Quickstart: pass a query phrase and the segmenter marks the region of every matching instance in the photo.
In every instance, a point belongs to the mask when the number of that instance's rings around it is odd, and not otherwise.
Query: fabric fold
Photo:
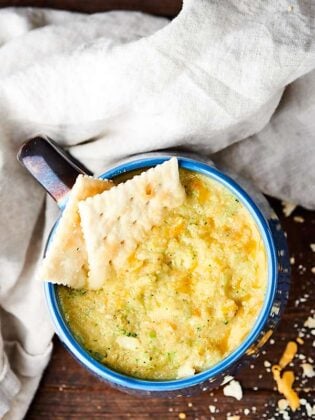
[[[40,375],[46,366],[50,358],[53,346],[51,342],[48,345],[44,352],[39,354],[30,354],[25,351],[19,342],[15,341],[16,342],[5,342],[4,345],[5,351],[9,358],[12,366],[14,366],[15,371],[19,374],[26,377],[34,377]]]
[[[3,362],[2,369],[0,373],[0,419],[9,411],[12,401],[16,396],[20,390],[21,386],[20,381],[11,369],[10,369],[6,355],[7,354],[2,354]]]

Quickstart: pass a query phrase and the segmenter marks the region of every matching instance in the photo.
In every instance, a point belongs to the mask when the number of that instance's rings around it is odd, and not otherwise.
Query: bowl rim
[[[278,282],[277,255],[272,233],[269,224],[260,209],[241,186],[231,178],[216,168],[198,160],[185,157],[177,156],[180,167],[203,174],[219,182],[231,191],[242,203],[250,213],[257,225],[265,245],[268,264],[268,281],[266,293],[263,305],[253,327],[244,340],[235,350],[215,365],[206,370],[187,378],[168,380],[146,380],[122,374],[107,367],[96,360],[78,343],[63,317],[56,293],[56,285],[48,282],[44,282],[44,291],[49,310],[56,332],[61,340],[75,357],[88,369],[104,380],[122,387],[140,391],[172,391],[194,386],[225,372],[237,361],[242,358],[258,337],[269,317],[275,296]],[[166,154],[161,156],[147,157],[127,161],[104,172],[98,178],[113,178],[125,173],[154,166],[162,163],[174,156]],[[51,241],[58,219],[49,235],[46,245],[46,250]]]

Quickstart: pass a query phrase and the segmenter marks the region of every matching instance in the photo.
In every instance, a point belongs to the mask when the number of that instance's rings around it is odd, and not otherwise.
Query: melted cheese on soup
[[[153,228],[146,241],[140,244],[130,258],[127,265],[109,279],[103,289],[95,291],[74,290],[58,285],[60,303],[66,319],[76,338],[94,358],[113,369],[135,377],[150,379],[171,379],[189,376],[206,369],[220,361],[236,348],[250,331],[261,309],[264,299],[267,281],[267,266],[265,248],[257,227],[250,214],[237,198],[219,183],[201,175],[181,169],[180,176],[187,195],[184,204],[168,212],[162,224]]]

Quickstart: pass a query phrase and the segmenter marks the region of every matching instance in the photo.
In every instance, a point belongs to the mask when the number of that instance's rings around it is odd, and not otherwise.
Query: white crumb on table
[[[240,384],[237,380],[232,380],[230,383],[223,388],[223,393],[225,396],[229,396],[234,398],[238,400],[241,400],[243,396],[242,388]]]
[[[300,401],[301,405],[304,406],[305,406],[306,411],[309,418],[313,418],[315,415],[315,404],[312,406],[305,398],[301,398]]]
[[[305,221],[303,217],[299,216],[294,216],[293,219],[296,223],[304,223],[304,221]]]
[[[226,384],[234,379],[234,377],[230,375],[226,375],[223,380],[221,384],[221,385],[225,385]]]
[[[307,320],[304,322],[304,326],[311,329],[314,328],[315,328],[315,317],[313,317],[309,316]]]
[[[315,376],[315,372],[313,366],[309,363],[302,363],[301,366],[303,370],[303,377],[312,378]]]
[[[210,413],[215,413],[216,411],[216,406],[212,405],[209,405],[209,409]]]
[[[283,215],[284,213],[285,217],[289,217],[293,212],[297,206],[298,205],[289,202],[283,201],[282,200]]]

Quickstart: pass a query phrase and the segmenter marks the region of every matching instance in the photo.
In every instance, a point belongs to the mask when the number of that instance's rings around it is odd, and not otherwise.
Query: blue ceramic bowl
[[[203,174],[219,182],[229,189],[243,204],[249,211],[258,226],[266,248],[268,264],[268,284],[264,304],[252,329],[248,335],[238,348],[221,361],[207,370],[188,378],[172,380],[156,381],[139,379],[125,375],[108,368],[97,361],[78,343],[66,322],[62,313],[58,299],[57,286],[50,283],[45,283],[45,293],[50,314],[59,338],[78,361],[85,367],[103,380],[120,389],[139,394],[168,396],[191,395],[196,391],[205,390],[216,387],[229,380],[241,363],[248,361],[253,357],[257,356],[260,349],[270,337],[279,321],[288,297],[288,293],[290,276],[288,251],[285,237],[278,220],[274,213],[264,210],[264,213],[242,187],[229,177],[215,168],[197,160],[183,157],[178,157],[180,167]],[[126,162],[104,173],[100,177],[110,179],[125,173],[154,166],[170,158],[170,156],[154,156]],[[47,243],[48,248],[54,231],[54,226]]]

